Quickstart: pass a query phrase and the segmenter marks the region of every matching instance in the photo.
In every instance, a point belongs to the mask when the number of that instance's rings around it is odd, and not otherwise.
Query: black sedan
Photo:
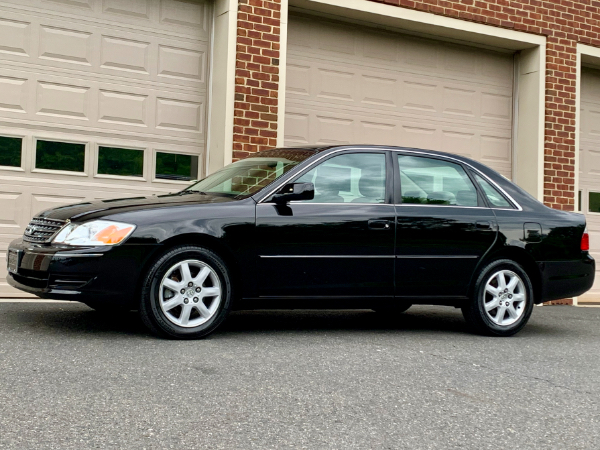
[[[158,335],[177,338],[201,338],[218,328],[232,308],[367,308],[388,314],[405,312],[412,304],[433,304],[460,307],[470,326],[477,332],[499,336],[515,335],[527,322],[536,303],[581,295],[593,285],[596,261],[589,255],[589,240],[583,215],[550,209],[490,168],[464,157],[426,150],[373,146],[340,146],[275,149],[264,151],[230,165],[176,194],[83,203],[50,209],[33,218],[23,237],[12,242],[8,250],[9,284],[19,289],[46,298],[77,300],[99,310],[139,309],[145,324]]]

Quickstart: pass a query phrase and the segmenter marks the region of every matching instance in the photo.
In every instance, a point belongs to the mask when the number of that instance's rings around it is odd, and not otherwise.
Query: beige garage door
[[[581,121],[580,128],[580,175],[579,184],[581,209],[586,215],[588,230],[590,234],[590,250],[596,261],[600,261],[600,71],[584,69],[582,73]],[[600,302],[600,264],[597,264],[596,281],[591,291],[580,298],[580,302],[589,301]]]
[[[85,200],[169,192],[180,189],[191,178],[197,178],[204,164],[208,69],[210,44],[211,4],[204,0],[14,0],[0,3],[0,295],[17,295],[5,282],[5,250],[8,243],[22,232],[32,215],[46,208]]]
[[[292,15],[289,24],[285,134],[287,144],[326,143],[363,143],[396,145],[446,151],[472,157],[491,166],[507,177],[511,177],[511,140],[513,73],[513,55],[402,35],[344,23]]]

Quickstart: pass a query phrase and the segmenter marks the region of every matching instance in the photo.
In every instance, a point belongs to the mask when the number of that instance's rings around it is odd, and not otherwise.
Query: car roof
[[[320,153],[329,150],[358,149],[372,150],[375,149],[417,152],[425,155],[440,156],[450,158],[481,167],[487,167],[477,161],[467,157],[452,153],[445,152],[411,147],[405,147],[389,145],[381,145],[359,144],[354,145],[350,144],[344,144],[342,145],[303,145],[276,148],[279,150],[285,151],[288,150],[311,150]]]

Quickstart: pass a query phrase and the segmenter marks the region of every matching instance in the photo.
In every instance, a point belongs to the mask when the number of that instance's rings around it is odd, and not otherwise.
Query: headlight
[[[71,223],[61,230],[59,234],[53,239],[53,243],[57,243],[80,246],[94,246],[115,245],[120,243],[130,236],[136,227],[135,225],[103,220],[96,220],[81,224],[75,224]]]

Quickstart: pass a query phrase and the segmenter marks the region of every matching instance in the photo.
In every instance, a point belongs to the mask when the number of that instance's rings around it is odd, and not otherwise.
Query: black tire
[[[185,245],[171,248],[151,266],[143,280],[139,310],[143,323],[157,336],[174,339],[197,339],[205,337],[216,330],[225,320],[231,308],[233,293],[233,286],[226,263],[216,254],[212,251],[198,246]],[[219,279],[221,287],[221,300],[217,310],[206,322],[192,328],[188,328],[176,325],[167,318],[160,305],[159,292],[161,281],[169,269],[179,262],[191,259],[201,261],[215,271]]]
[[[534,292],[532,284],[529,277],[525,271],[520,265],[513,261],[504,259],[491,262],[482,269],[477,277],[471,297],[467,303],[463,305],[462,310],[463,315],[471,329],[476,333],[491,336],[507,337],[515,334],[521,330],[527,323],[533,310],[534,302]],[[490,294],[486,294],[486,284],[494,274],[504,270],[510,271],[518,276],[523,284],[525,298],[524,303],[521,307],[523,310],[518,319],[513,323],[505,325],[500,325],[493,320],[488,314],[485,309],[486,295],[488,299]],[[500,314],[498,309],[490,311],[490,315],[495,311],[495,314]]]
[[[405,312],[413,305],[410,303],[399,303],[391,305],[383,305],[374,307],[373,310],[374,311],[381,314],[400,314]]]

